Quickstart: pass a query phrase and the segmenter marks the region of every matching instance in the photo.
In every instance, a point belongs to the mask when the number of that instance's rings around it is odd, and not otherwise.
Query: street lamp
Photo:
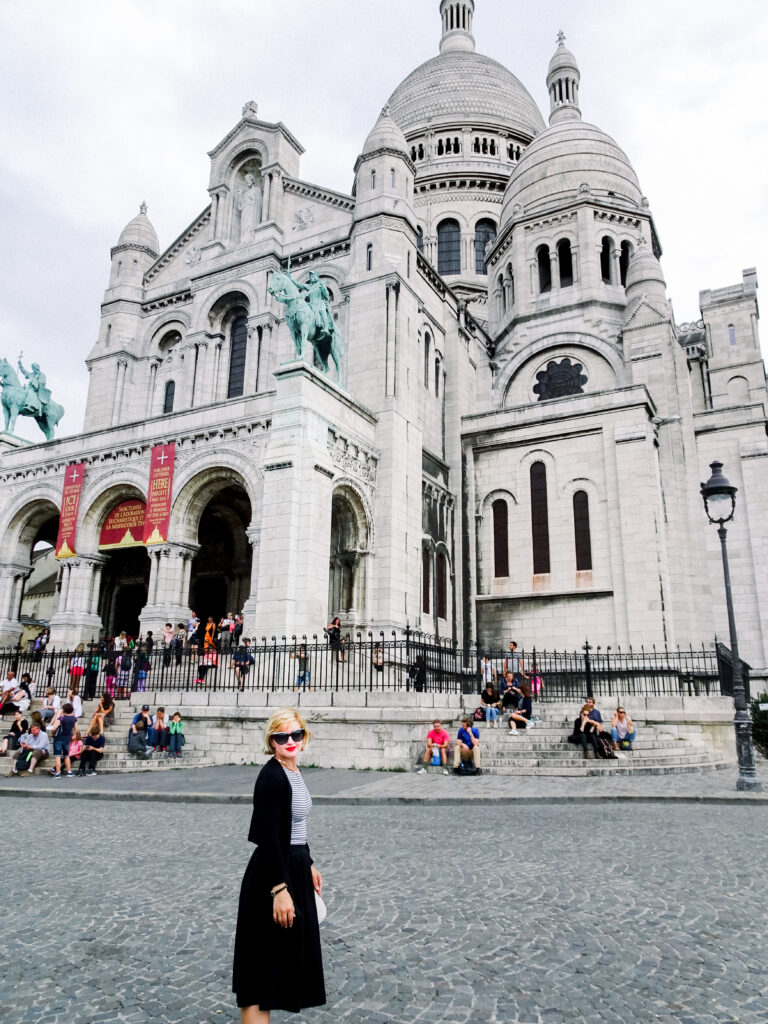
[[[712,474],[709,480],[701,485],[701,493],[709,522],[718,526],[717,532],[720,539],[722,556],[732,659],[732,673],[733,697],[735,710],[734,723],[739,770],[737,789],[741,791],[758,791],[763,788],[757,780],[752,739],[752,723],[747,707],[735,622],[726,541],[725,524],[734,518],[737,488],[731,485],[722,472],[722,462],[714,461],[711,465]]]

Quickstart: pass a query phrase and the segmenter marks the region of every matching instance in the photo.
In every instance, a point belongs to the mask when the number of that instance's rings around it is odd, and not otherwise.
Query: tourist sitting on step
[[[141,759],[147,759],[151,756],[147,749],[148,736],[146,724],[144,720],[140,718],[129,730],[127,748],[128,752],[136,756]]]
[[[183,722],[180,712],[176,711],[172,717],[169,729],[170,734],[169,749],[167,757],[182,758],[182,747],[185,743],[185,739],[183,731]]]
[[[510,730],[514,732],[518,730],[526,729],[532,717],[532,705],[530,684],[526,681],[520,681],[519,688],[520,695],[517,702],[517,706],[510,712],[509,723]]]
[[[18,689],[18,683],[14,670],[8,670],[6,678],[0,687],[0,714],[13,713],[20,709],[13,703],[12,697]]]
[[[460,763],[472,761],[476,770],[480,771],[480,733],[478,728],[472,724],[472,720],[468,717],[464,717],[457,735],[457,741],[454,748],[454,771],[458,772]]]
[[[29,731],[29,725],[21,711],[16,711],[9,730],[4,737],[0,746],[0,756],[6,756],[8,750],[14,751],[19,749],[19,744],[21,736]]]
[[[36,765],[45,760],[49,753],[49,742],[46,732],[36,723],[29,726],[29,731],[20,737],[19,749],[15,756],[16,764],[10,775],[32,775]]]
[[[143,722],[146,733],[148,738],[151,729],[154,723],[154,719],[150,712],[150,705],[144,704],[139,712],[134,715],[131,725],[131,729],[135,734],[139,722]]]
[[[501,708],[502,712],[512,708],[516,708],[521,695],[521,691],[519,687],[515,682],[511,671],[507,671],[504,676],[504,689],[500,685],[501,701]]]
[[[488,682],[480,695],[485,717],[487,727],[496,726],[500,714],[501,700],[499,693],[495,688],[492,682]]]
[[[169,744],[169,721],[164,707],[158,707],[153,722],[148,731],[148,743],[155,751],[159,750],[164,753],[167,749]]]
[[[232,656],[232,666],[238,682],[238,689],[242,692],[245,688],[245,683],[251,667],[256,663],[250,647],[250,638],[244,638],[241,646],[236,648]],[[297,677],[295,689],[299,688],[299,681],[304,673],[303,682],[309,689],[310,673],[307,666],[306,649],[302,646],[298,654],[299,666],[299,673]],[[294,658],[293,651],[289,657]]]
[[[84,742],[78,775],[82,776],[86,775],[91,776],[97,774],[97,767],[103,756],[105,744],[105,738],[98,725],[93,724],[89,730]]]
[[[83,710],[82,700],[79,694],[79,681],[73,680],[70,684],[67,695],[67,702],[72,704],[74,716],[78,719],[82,718]]]
[[[611,720],[611,736],[614,750],[626,749],[633,750],[633,743],[636,737],[636,733],[634,723],[623,707],[618,707]]]
[[[596,723],[598,733],[602,732],[603,722],[602,716],[599,710],[595,706],[595,701],[593,697],[587,697],[585,700],[585,706],[589,708],[589,712],[588,716],[590,720]]]
[[[43,721],[47,723],[51,721],[61,706],[61,701],[55,691],[55,687],[48,687],[44,698],[41,713]]]
[[[588,746],[592,747],[595,759],[599,757],[598,724],[590,716],[590,703],[585,703],[582,707],[578,718],[575,719],[572,733],[568,738],[568,742],[582,746],[585,759],[588,759]],[[592,710],[594,707],[594,702],[592,702]]]
[[[81,758],[84,745],[80,731],[75,727],[69,749],[69,761],[72,768],[74,768]]]
[[[114,701],[109,692],[105,691],[100,698],[89,725],[89,732],[91,726],[97,725],[102,734],[108,726],[114,724],[114,718],[115,706]]]
[[[443,766],[447,765],[447,760],[449,745],[449,735],[443,727],[440,720],[436,719],[433,722],[433,727],[427,734],[426,748],[424,756],[424,763],[430,763],[434,761],[435,755],[439,756],[439,763]]]

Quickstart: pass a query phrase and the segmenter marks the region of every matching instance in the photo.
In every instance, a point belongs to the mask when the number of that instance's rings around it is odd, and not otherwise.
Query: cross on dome
[[[142,201],[140,205],[140,214],[145,215],[147,214],[148,207],[146,201]]]
[[[556,40],[559,46],[564,46],[566,38],[565,33],[560,29],[557,34]]]

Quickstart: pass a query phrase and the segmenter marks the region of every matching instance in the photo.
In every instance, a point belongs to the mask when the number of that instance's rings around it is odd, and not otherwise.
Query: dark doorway
[[[123,631],[133,637],[140,635],[140,615],[147,602],[150,571],[150,561],[146,550],[142,545],[108,552],[108,560],[103,569],[99,613],[107,636],[113,636]]]
[[[250,501],[242,485],[233,484],[224,487],[213,496],[203,511],[198,528],[198,541],[200,548],[192,564],[190,591],[190,605],[204,624],[211,615],[217,623],[227,612],[240,613],[250,593],[252,550],[245,531],[252,517]]]

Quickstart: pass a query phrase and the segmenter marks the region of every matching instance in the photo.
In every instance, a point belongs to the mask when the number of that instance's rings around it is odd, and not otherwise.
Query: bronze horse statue
[[[20,383],[16,372],[6,359],[0,357],[0,383],[2,387],[2,403],[6,432],[13,433],[18,415],[32,416],[44,434],[47,441],[53,440],[55,427],[64,414],[65,408],[48,397],[38,396],[38,407],[28,404],[28,388]],[[46,388],[46,396],[50,395]]]
[[[302,293],[308,290],[306,286],[297,284],[288,273],[278,270],[273,275],[268,291],[280,302],[286,305],[286,318],[298,357],[302,358],[308,344],[312,345],[324,374],[329,372],[329,360],[333,361],[335,367],[338,385],[342,384],[341,358],[342,352],[342,343],[329,309],[325,308],[325,315],[313,306]]]

